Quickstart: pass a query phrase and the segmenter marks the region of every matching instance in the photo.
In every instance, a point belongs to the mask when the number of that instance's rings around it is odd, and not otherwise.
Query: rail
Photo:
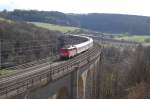
[[[3,78],[0,79],[0,99],[1,99],[24,92],[29,88],[30,88],[43,83],[44,82],[49,82],[61,77],[69,73],[75,69],[75,67],[79,67],[83,66],[89,62],[95,59],[99,56],[101,52],[100,47],[96,44],[94,44],[93,48],[92,48],[85,52],[80,55],[77,56],[71,59],[64,61],[60,61],[62,62],[52,64],[46,63],[42,64],[37,68],[34,67],[30,69],[27,69],[23,71],[18,73],[19,74],[15,74],[12,76],[10,76]]]

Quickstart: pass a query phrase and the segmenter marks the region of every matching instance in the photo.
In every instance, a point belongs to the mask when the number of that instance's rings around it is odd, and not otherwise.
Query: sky
[[[66,13],[111,13],[126,14],[137,15],[150,16],[150,0],[0,0],[0,10],[7,9],[7,10],[20,9],[31,10],[54,11],[58,11]]]

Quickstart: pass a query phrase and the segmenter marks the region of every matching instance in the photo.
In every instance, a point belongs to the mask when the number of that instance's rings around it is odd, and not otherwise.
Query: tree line
[[[55,11],[46,11],[28,10],[17,10],[17,9],[13,11],[9,11],[3,10],[5,11],[0,12],[0,16],[11,19],[15,20],[28,21],[44,22],[49,23],[63,25],[79,27],[88,29],[96,31],[104,32],[117,33],[125,33],[142,35],[149,35],[150,33],[150,17],[142,16],[130,15],[112,14],[105,14],[101,13],[101,14],[96,13],[82,14],[68,14]]]

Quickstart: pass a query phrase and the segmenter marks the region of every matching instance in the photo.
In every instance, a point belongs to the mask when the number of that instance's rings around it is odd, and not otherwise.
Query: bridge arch
[[[84,87],[83,78],[81,76],[78,81],[78,99],[83,99],[84,93]]]
[[[97,86],[98,88],[97,81],[97,68],[95,63],[95,67],[94,65],[92,72],[93,70],[92,75],[92,99],[97,99]]]
[[[85,99],[97,99],[95,98],[96,90],[95,91],[96,83],[96,67],[95,66],[93,67],[92,68],[88,70],[86,78],[85,89]]]
[[[85,99],[91,99],[91,86],[92,88],[91,84],[92,86],[91,81],[92,78],[91,74],[91,70],[88,70],[86,79],[85,88]]]
[[[58,92],[57,97],[56,99],[70,99],[69,96],[69,92],[67,88],[66,87],[62,87]]]

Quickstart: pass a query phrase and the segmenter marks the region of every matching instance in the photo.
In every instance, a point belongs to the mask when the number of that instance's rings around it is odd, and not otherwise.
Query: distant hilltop
[[[14,20],[26,21],[43,22],[47,23],[63,25],[68,26],[72,26],[79,27],[96,31],[114,33],[127,33],[137,35],[150,35],[150,17],[142,16],[129,15],[113,14],[102,14],[98,13],[82,14],[68,14],[55,11],[45,11],[27,10],[19,10],[9,11],[3,10],[5,11],[0,12],[0,16],[3,17]]]

